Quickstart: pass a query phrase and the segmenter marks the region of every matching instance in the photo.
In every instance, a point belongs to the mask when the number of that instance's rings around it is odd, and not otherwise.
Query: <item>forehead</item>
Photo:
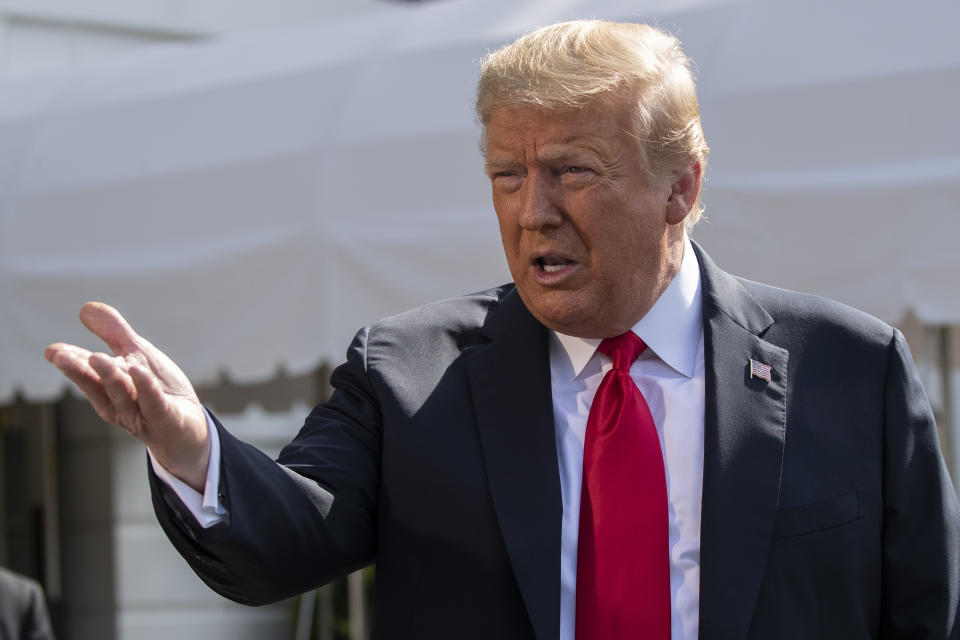
[[[631,110],[621,103],[609,104],[604,102],[574,109],[547,109],[530,106],[503,106],[494,110],[485,127],[486,151],[489,160],[496,157],[521,155],[526,156],[532,152],[539,156],[547,152],[580,151],[591,151],[604,155],[638,147]]]

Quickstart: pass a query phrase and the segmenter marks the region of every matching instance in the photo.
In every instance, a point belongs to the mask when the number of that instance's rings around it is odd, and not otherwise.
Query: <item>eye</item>
[[[521,171],[517,168],[501,167],[487,167],[486,173],[489,179],[493,181],[499,178],[509,178],[520,175]]]
[[[577,178],[595,176],[597,172],[589,166],[581,165],[564,165],[559,173],[562,175],[576,176]]]
[[[590,184],[597,175],[595,171],[587,166],[579,165],[568,165],[563,167],[559,176],[563,181],[568,182],[572,185],[581,185]]]
[[[495,189],[502,192],[511,192],[515,191],[519,188],[522,181],[522,177],[519,171],[513,170],[499,170],[489,173],[491,182]]]

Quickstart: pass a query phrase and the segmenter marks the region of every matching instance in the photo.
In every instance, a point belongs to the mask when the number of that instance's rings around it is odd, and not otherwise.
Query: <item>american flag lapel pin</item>
[[[751,359],[749,360],[750,372],[750,378],[752,379],[756,377],[771,383],[771,378],[772,370],[770,365]]]

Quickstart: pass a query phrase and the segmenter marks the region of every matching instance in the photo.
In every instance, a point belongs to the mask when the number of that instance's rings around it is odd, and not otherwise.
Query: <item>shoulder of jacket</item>
[[[428,303],[383,319],[370,326],[371,333],[386,331],[416,332],[433,330],[451,332],[476,330],[480,328],[488,316],[514,287],[512,283],[473,293]]]
[[[788,290],[738,277],[738,281],[757,302],[774,318],[775,324],[791,327],[808,335],[812,332],[827,332],[844,335],[883,348],[888,348],[897,330],[891,325],[865,312],[840,302],[816,295]]]

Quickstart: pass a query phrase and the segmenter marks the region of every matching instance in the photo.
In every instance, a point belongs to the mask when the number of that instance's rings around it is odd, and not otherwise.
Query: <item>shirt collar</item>
[[[702,329],[702,302],[699,264],[688,237],[684,233],[684,251],[680,268],[676,275],[649,311],[631,328],[663,362],[688,378],[693,376]],[[550,348],[551,374],[555,388],[561,388],[579,376],[602,340],[580,338],[551,331]]]

